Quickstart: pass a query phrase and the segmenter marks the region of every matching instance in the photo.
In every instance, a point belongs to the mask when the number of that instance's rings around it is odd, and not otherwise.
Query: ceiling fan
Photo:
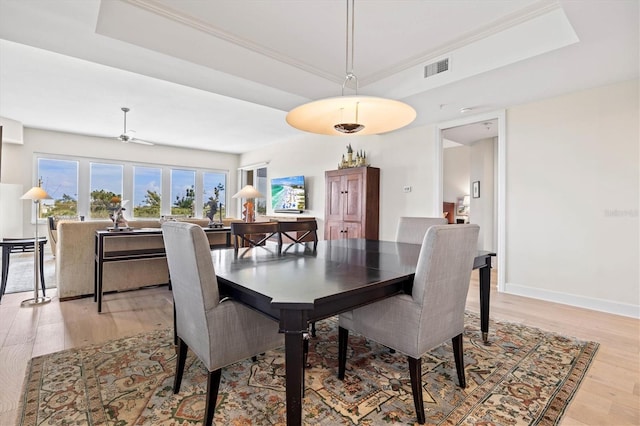
[[[138,139],[134,138],[135,130],[131,130],[127,131],[126,120],[126,114],[131,110],[125,106],[121,108],[124,114],[124,130],[121,135],[116,138],[124,143],[130,143],[128,142],[135,143],[145,145],[154,145],[153,143]]]

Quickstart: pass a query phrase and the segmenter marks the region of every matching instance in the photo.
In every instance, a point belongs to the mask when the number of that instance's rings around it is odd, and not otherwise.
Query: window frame
[[[217,169],[212,169],[175,164],[151,163],[139,161],[116,160],[90,157],[43,153],[34,153],[33,160],[33,182],[38,182],[39,168],[38,159],[44,159],[74,161],[78,161],[78,180],[77,213],[86,217],[86,220],[92,220],[88,214],[90,207],[90,164],[95,163],[119,165],[123,166],[123,185],[122,200],[133,200],[134,190],[134,167],[161,168],[161,201],[160,216],[171,216],[171,208],[173,201],[171,197],[171,170],[184,170],[195,171],[195,183],[194,218],[201,218],[203,214],[202,202],[203,196],[203,176],[204,172],[223,174],[225,187],[224,196],[224,201],[228,206],[229,197],[229,170]],[[133,204],[130,210],[124,216],[129,220],[156,219],[133,217]],[[35,224],[36,214],[32,211],[31,220]],[[47,218],[39,218],[38,223],[45,223]]]

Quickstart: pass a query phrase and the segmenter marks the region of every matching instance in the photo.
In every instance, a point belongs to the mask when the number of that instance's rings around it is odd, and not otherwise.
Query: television
[[[277,213],[302,213],[306,208],[306,196],[304,176],[288,176],[290,177],[274,178],[271,179],[271,201],[273,211]]]

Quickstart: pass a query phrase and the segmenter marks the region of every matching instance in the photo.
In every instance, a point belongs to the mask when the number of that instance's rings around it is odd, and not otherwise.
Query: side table
[[[34,238],[20,239],[5,238],[0,241],[0,246],[2,249],[2,268],[0,288],[0,301],[5,292],[7,282],[10,258],[10,254],[16,252],[32,252],[34,249]],[[45,283],[43,271],[44,264],[43,247],[47,240],[45,236],[38,239],[39,248],[40,279],[43,297],[45,294]]]

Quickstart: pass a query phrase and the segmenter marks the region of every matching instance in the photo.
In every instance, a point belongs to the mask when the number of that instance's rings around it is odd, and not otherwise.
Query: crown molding
[[[429,63],[445,56],[449,53],[463,47],[561,8],[560,3],[556,0],[541,0],[518,11],[507,15],[500,19],[469,32],[437,49],[425,52],[407,59],[395,65],[359,78],[361,88],[386,78],[417,65]],[[338,84],[342,84],[345,76],[333,74],[259,44],[230,33],[194,17],[180,12],[167,6],[156,0],[120,0],[128,4],[210,35],[238,46],[244,48]]]

